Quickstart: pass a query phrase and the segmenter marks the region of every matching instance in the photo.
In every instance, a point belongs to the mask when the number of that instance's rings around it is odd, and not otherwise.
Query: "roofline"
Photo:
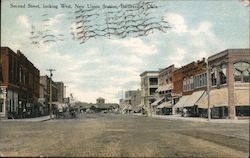
[[[236,49],[230,48],[232,49],[226,49],[222,51],[221,51],[218,53],[214,54],[210,56],[209,56],[207,60],[208,60],[208,62],[213,60],[217,58],[219,58],[215,56],[222,56],[226,55],[231,52],[234,51],[238,51],[243,50],[248,51],[246,50],[250,51],[250,49],[248,48],[234,48]]]
[[[159,71],[145,71],[139,75],[141,76],[147,73],[159,73]]]
[[[174,64],[171,65],[162,69],[159,69],[159,72],[161,72],[170,68],[176,69],[175,68],[177,69]]]

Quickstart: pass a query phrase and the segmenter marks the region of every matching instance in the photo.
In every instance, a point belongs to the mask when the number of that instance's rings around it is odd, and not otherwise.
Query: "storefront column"
[[[234,119],[236,118],[235,105],[234,87],[234,68],[233,63],[229,62],[228,65],[227,73],[228,73],[227,81],[228,87],[228,113],[229,119]]]

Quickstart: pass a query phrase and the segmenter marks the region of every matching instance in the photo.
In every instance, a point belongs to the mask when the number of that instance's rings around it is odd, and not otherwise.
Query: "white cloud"
[[[187,32],[187,25],[186,25],[184,17],[182,15],[174,13],[168,13],[165,17],[167,18],[167,22],[168,20],[171,26],[172,26],[172,30],[178,34],[178,35],[182,35],[183,33]]]
[[[198,36],[200,35],[207,36],[207,37],[212,39],[212,41],[215,37],[215,35],[212,31],[212,23],[207,21],[204,21],[200,23],[197,29],[191,29],[190,32],[192,36]]]
[[[62,20],[63,17],[64,19],[65,15],[63,14],[59,14],[55,15],[53,18],[43,19],[47,21],[43,21],[43,25],[47,25],[51,27],[52,26],[59,24]]]
[[[127,52],[133,53],[137,53],[137,55],[142,55],[142,56],[146,55],[150,55],[155,54],[157,53],[157,49],[155,45],[153,44],[147,45],[149,44],[144,43],[142,39],[138,38],[130,38],[126,39],[112,40],[110,40],[111,45],[112,44],[113,44],[121,46],[126,48],[130,51]]]
[[[198,60],[202,59],[203,58],[207,58],[208,57],[208,53],[206,51],[202,50],[196,53],[194,53]]]
[[[244,5],[248,7],[249,5],[250,7],[250,0],[241,0],[244,4]]]
[[[180,47],[176,47],[176,51],[172,54],[171,55],[171,56],[167,58],[167,61],[172,64],[173,64],[178,67],[182,66],[183,62],[184,59],[186,54],[187,54],[187,51],[184,49]]]
[[[21,15],[17,17],[17,20],[21,25],[22,26],[25,28],[30,28],[30,24],[27,16],[23,15]]]
[[[203,49],[201,50],[207,49],[207,46],[210,45],[214,47],[217,47],[223,49],[224,45],[224,42],[219,39],[216,35],[213,30],[213,24],[211,22],[207,21],[202,21],[198,26],[197,28],[194,28],[189,31],[190,35],[190,43],[191,45],[197,47],[195,48]]]

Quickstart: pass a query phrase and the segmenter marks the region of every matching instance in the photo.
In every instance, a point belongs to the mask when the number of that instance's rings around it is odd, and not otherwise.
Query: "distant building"
[[[143,109],[150,113],[150,114],[155,113],[155,108],[152,107],[151,104],[152,103],[155,101],[155,94],[158,87],[158,81],[159,71],[146,71],[141,74],[140,73],[141,81],[141,104],[143,105]]]
[[[96,103],[99,104],[105,104],[105,99],[101,97],[100,97],[96,99]]]
[[[64,95],[65,97],[64,90],[64,83],[62,82],[55,82],[55,84],[57,88],[57,100],[58,102],[63,103],[64,101]]]
[[[46,75],[44,76],[40,76],[40,87],[39,102],[40,103],[44,106],[44,112],[45,114],[49,114],[49,109],[50,111],[49,107],[50,91],[50,78]]]
[[[104,111],[109,112],[107,111],[111,112],[114,111],[118,112],[119,106],[119,104],[115,103],[105,103],[105,99],[101,97],[100,97],[96,99],[96,103],[95,104],[91,103],[81,103],[77,102],[76,105],[80,107],[80,110],[84,111],[91,110],[94,112],[100,112]]]
[[[38,115],[39,111],[38,104],[37,104],[39,96],[39,80],[40,72],[18,49],[17,54],[8,47],[1,47],[1,51],[0,62],[2,66],[2,82],[0,82],[0,89],[1,87],[0,96],[0,111],[1,117],[10,118],[14,118],[33,117]]]
[[[134,112],[139,110],[137,106],[139,106],[141,103],[141,91],[139,90],[128,90],[130,91],[126,91],[125,94],[125,100],[124,98],[125,107],[123,109],[127,111],[125,112],[132,112],[130,111]]]

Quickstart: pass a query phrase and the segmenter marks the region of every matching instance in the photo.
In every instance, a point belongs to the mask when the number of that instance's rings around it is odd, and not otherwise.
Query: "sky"
[[[50,1],[46,0],[42,1],[16,0],[1,0],[1,46],[9,46],[13,51],[20,50],[40,71],[40,75],[50,75],[45,69],[52,68],[57,70],[53,74],[53,81],[62,81],[67,87],[66,89],[67,97],[71,92],[77,100],[87,102],[95,102],[96,98],[101,97],[105,98],[107,102],[118,103],[123,93],[127,90],[133,90],[140,89],[140,74],[145,71],[156,70],[167,67],[173,64],[178,68],[193,61],[197,61],[230,48],[249,48],[249,1],[243,2],[239,0],[200,0],[194,1],[190,0],[186,1],[182,0],[161,0],[153,2],[157,7],[152,13],[154,17],[165,18],[171,27],[166,32],[154,31],[146,36],[135,37],[131,36],[124,38],[114,38],[100,37],[92,38],[81,44],[78,40],[74,40],[72,32],[76,34],[75,17],[74,12],[80,9],[75,7],[78,5],[85,6],[90,5],[94,6],[129,4],[135,4],[138,0],[122,0],[96,1],[58,0]],[[34,43],[34,30],[38,32],[49,28],[50,33],[56,36],[56,42],[43,42],[40,44]],[[102,24],[103,17],[101,16],[96,19],[92,19],[92,23]],[[43,5],[58,5],[57,8],[44,8]],[[61,8],[59,4],[64,4],[71,5],[71,8]],[[28,8],[29,4],[34,6],[39,4],[40,8]],[[25,4],[25,8],[17,7]],[[43,25],[46,20],[47,27]],[[98,11],[103,10],[97,8]]]

